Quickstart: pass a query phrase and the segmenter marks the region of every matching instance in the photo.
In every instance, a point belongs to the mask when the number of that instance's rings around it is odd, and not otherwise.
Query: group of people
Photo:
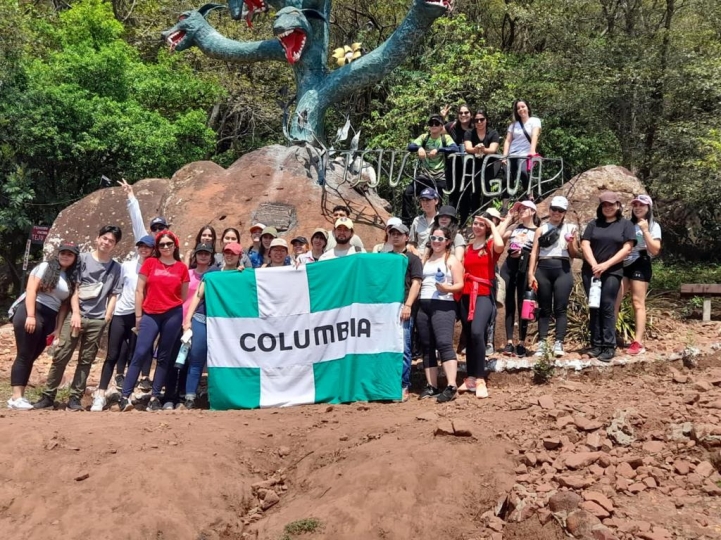
[[[410,226],[414,199],[423,189],[432,188],[442,195],[450,187],[449,203],[457,209],[460,222],[463,226],[474,210],[481,208],[482,178],[485,189],[491,193],[491,180],[505,176],[507,172],[513,185],[516,181],[523,193],[528,192],[531,171],[534,164],[533,158],[539,156],[537,152],[542,124],[539,118],[532,116],[530,104],[524,99],[514,101],[512,110],[513,122],[507,127],[501,153],[501,140],[498,132],[489,126],[489,118],[485,110],[479,107],[474,113],[466,103],[458,106],[456,119],[448,121],[450,106],[443,107],[439,114],[432,114],[427,121],[428,132],[411,141],[407,148],[409,152],[417,153],[419,161],[418,171],[414,179],[406,188],[403,195],[401,216],[405,224]],[[467,162],[455,162],[446,158],[453,154],[474,156],[474,160]],[[463,178],[470,176],[470,181],[462,182]],[[486,156],[496,156],[491,159]]]
[[[460,392],[470,392],[481,398],[488,398],[486,357],[492,353],[497,304],[505,305],[506,355],[529,355],[528,332],[529,315],[520,309],[530,290],[537,295],[538,344],[535,355],[563,357],[569,299],[573,285],[572,259],[583,257],[582,279],[589,298],[596,294],[590,313],[590,355],[606,362],[613,358],[617,347],[615,325],[622,297],[630,292],[636,317],[636,334],[627,354],[644,353],[645,297],[652,273],[651,259],[661,251],[661,228],[653,217],[653,201],[645,194],[633,198],[630,219],[624,218],[618,193],[601,193],[596,216],[580,232],[578,224],[567,222],[568,200],[561,195],[551,198],[548,220],[542,224],[533,200],[517,201],[504,217],[495,207],[474,216],[467,239],[454,206],[441,205],[440,193],[428,186],[419,193],[421,212],[408,227],[399,217],[387,220],[384,241],[369,250],[374,253],[395,253],[407,258],[404,299],[400,314],[404,335],[404,359],[401,382],[404,401],[410,396],[414,327],[421,347],[426,384],[418,398],[448,402]],[[124,183],[136,243],[136,257],[121,264],[111,258],[123,232],[112,224],[100,228],[93,251],[80,254],[77,244],[62,243],[55,257],[38,265],[30,275],[26,290],[11,309],[18,353],[11,370],[12,395],[7,407],[19,410],[52,408],[67,365],[77,348],[81,349],[66,408],[72,411],[84,409],[81,402],[104,329],[108,328],[108,350],[91,408],[95,413],[107,409],[110,382],[118,389],[121,410],[132,410],[134,388],[150,392],[147,411],[196,407],[198,388],[207,357],[203,276],[210,272],[309,264],[366,251],[345,206],[333,208],[334,229],[315,228],[309,240],[299,235],[288,244],[273,227],[258,223],[250,227],[251,244],[243,249],[239,230],[228,228],[218,237],[214,228],[206,225],[198,231],[194,248],[181,256],[180,241],[163,217],[152,218],[147,231],[131,187]],[[32,405],[24,396],[34,362],[50,343],[56,346],[42,398]],[[454,338],[455,321],[461,320],[466,348],[467,378],[456,387],[458,367]],[[182,344],[189,345],[186,362],[176,363]],[[446,388],[439,389],[439,362],[447,378]],[[552,317],[555,321],[555,339],[547,341]],[[504,251],[508,253],[499,270],[498,264]],[[152,359],[157,363],[151,382]]]

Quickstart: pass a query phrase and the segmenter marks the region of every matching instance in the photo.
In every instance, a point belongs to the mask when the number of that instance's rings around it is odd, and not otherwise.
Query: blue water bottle
[[[436,273],[435,275],[435,279],[436,283],[444,283],[446,279],[446,275],[442,272],[440,268],[438,268]]]
[[[185,364],[188,354],[190,350],[190,342],[183,342],[176,358],[175,364],[175,368],[182,369]]]

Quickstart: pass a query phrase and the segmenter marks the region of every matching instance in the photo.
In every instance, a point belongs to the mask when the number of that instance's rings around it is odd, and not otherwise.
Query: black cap
[[[456,210],[453,206],[449,205],[443,205],[439,210],[437,215],[438,217],[442,216],[446,216],[451,217],[455,221],[457,221],[457,215]]]
[[[430,124],[437,121],[442,125],[444,124],[443,117],[438,114],[434,114],[429,117],[428,121],[428,125],[432,125]]]
[[[169,228],[166,219],[163,217],[158,216],[158,217],[153,218],[150,222],[150,226],[151,232],[155,226],[161,225],[165,228]]]
[[[61,244],[58,250],[58,253],[62,251],[69,251],[73,253],[77,256],[79,255],[79,250],[78,246],[74,243],[70,242],[66,242],[62,244]]]
[[[301,236],[298,236],[291,240],[291,245],[298,243],[306,245],[310,243],[308,241],[305,237]]]
[[[197,254],[199,252],[207,252],[212,254],[214,252],[213,248],[211,244],[204,243],[201,243],[197,244],[193,254]]]

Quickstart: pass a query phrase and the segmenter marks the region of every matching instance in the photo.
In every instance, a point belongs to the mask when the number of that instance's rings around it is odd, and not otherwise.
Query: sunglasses
[[[154,225],[150,227],[152,233],[153,232],[157,232],[162,231],[167,229],[167,227],[163,225]]]
[[[475,117],[474,122],[479,123],[485,122],[486,120],[486,118],[476,118]]]
[[[435,127],[440,126],[443,124],[437,121],[433,121],[428,123],[428,126]]]
[[[561,213],[565,213],[566,211],[565,209],[558,207],[550,207],[550,211],[553,212]]]
[[[158,247],[162,249],[171,248],[175,246],[176,245],[172,242],[163,242],[158,244]]]
[[[431,235],[430,238],[431,241],[434,241],[441,242],[446,240],[446,238],[442,236],[437,236]]]

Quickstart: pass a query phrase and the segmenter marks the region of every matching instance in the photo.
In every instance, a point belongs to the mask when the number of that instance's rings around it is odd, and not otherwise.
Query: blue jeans
[[[192,341],[191,348],[188,355],[188,370],[185,391],[186,399],[190,399],[195,398],[202,373],[207,361],[207,323],[196,320],[194,316],[191,321],[192,337]]]
[[[410,378],[412,359],[412,343],[413,327],[414,321],[412,315],[409,319],[403,322],[404,346],[402,380],[402,388],[406,389],[410,388],[411,382]]]

